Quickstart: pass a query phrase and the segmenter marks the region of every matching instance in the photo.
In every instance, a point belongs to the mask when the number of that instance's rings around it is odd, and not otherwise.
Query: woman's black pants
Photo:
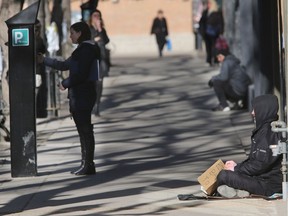
[[[162,52],[164,47],[166,43],[166,36],[163,34],[156,34],[156,39],[158,47],[159,55],[160,56],[162,56]]]
[[[215,51],[215,45],[217,37],[213,37],[213,36],[206,35],[204,41],[205,41],[206,55],[206,62],[210,64],[211,65],[218,62],[217,61]]]
[[[95,142],[94,137],[93,126],[91,123],[91,110],[85,110],[81,111],[78,111],[72,112],[72,115],[79,135],[81,147],[81,153],[82,161],[88,164],[93,163],[94,158]]]

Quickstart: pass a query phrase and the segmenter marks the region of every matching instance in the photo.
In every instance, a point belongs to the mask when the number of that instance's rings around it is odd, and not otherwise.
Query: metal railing
[[[63,79],[63,75],[62,71],[59,71],[48,67],[46,68],[47,84],[47,107],[48,117],[57,117],[59,116],[59,112],[61,108],[61,94],[58,85]]]
[[[47,96],[47,117],[50,118],[57,117],[59,116],[59,112],[61,108],[61,93],[58,87],[58,83],[60,83],[63,79],[63,72],[47,67],[45,69],[46,74]],[[2,88],[2,83],[0,79],[0,142],[4,142],[2,141],[9,142],[10,140],[10,134],[9,127],[7,127],[6,116],[9,115],[9,110],[7,110],[8,105],[4,102],[2,95],[3,95]],[[61,57],[56,57],[59,58]]]
[[[278,141],[277,145],[270,145],[270,147],[273,153],[273,157],[274,156],[281,154],[283,155],[282,164],[281,170],[283,175],[282,190],[283,196],[283,200],[287,200],[288,191],[287,172],[287,164],[288,166],[287,157],[287,135],[288,129],[286,123],[283,121],[276,121],[271,123],[271,130],[276,133],[282,132],[282,137],[284,141],[280,140]]]

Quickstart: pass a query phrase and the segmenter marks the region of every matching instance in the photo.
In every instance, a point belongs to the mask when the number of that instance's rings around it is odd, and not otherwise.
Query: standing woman
[[[95,59],[100,59],[100,51],[98,46],[91,39],[91,33],[88,24],[81,22],[77,22],[70,27],[70,37],[73,44],[79,44],[78,46],[69,58],[65,61],[61,61],[47,57],[43,58],[43,55],[39,54],[38,62],[42,62],[46,65],[59,70],[70,70],[69,77],[65,79],[59,84],[59,88],[62,90],[68,89],[68,94],[70,110],[76,126],[80,139],[82,160],[81,161],[81,167],[70,173],[77,175],[88,175],[95,174],[95,168],[93,160],[94,156],[95,143],[93,130],[93,126],[91,123],[91,112],[95,103],[96,97],[95,84],[95,80],[91,80],[90,75],[91,77],[90,71],[92,71],[92,65]]]
[[[166,19],[163,14],[163,12],[164,11],[160,10],[157,12],[157,16],[158,17],[154,18],[151,30],[151,34],[155,34],[159,52],[159,57],[162,57],[162,53],[164,46],[165,45],[167,41],[166,42],[166,38],[168,35],[168,29]]]
[[[207,7],[207,9],[203,11],[202,16],[199,23],[200,27],[200,32],[205,42],[206,50],[206,62],[210,64],[210,66],[213,66],[217,61],[215,53],[215,43],[220,34],[223,34],[224,30],[224,22],[223,18],[222,13],[218,8],[217,2],[214,0],[208,0]]]
[[[93,112],[96,116],[100,116],[100,105],[103,89],[103,81],[104,77],[108,76],[109,68],[109,58],[108,53],[105,46],[110,42],[108,41],[110,41],[105,28],[104,23],[102,19],[102,15],[100,11],[99,10],[95,10],[91,15],[90,19],[90,23],[91,37],[98,45],[100,49],[101,56],[100,67],[100,77],[101,79],[97,81],[96,86],[96,91],[97,95],[96,102]]]

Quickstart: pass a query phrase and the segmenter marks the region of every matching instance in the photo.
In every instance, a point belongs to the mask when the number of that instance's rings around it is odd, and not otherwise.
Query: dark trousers
[[[214,65],[213,64],[218,62],[216,58],[215,49],[216,37],[214,37],[206,35],[204,41],[205,41],[206,55],[206,62],[210,64],[210,65]]]
[[[46,118],[48,114],[47,109],[48,92],[47,89],[47,81],[46,77],[45,66],[43,65],[39,66],[37,66],[37,71],[38,69],[41,73],[41,81],[42,81],[41,85],[40,85],[36,95],[36,114],[37,118]]]
[[[162,56],[162,52],[164,47],[166,43],[166,36],[163,34],[156,34],[156,39],[158,47],[159,52],[159,56]]]
[[[84,110],[82,111],[78,111],[72,112],[72,115],[79,135],[81,147],[81,152],[82,160],[86,162],[87,163],[93,163],[94,158],[95,142],[94,137],[93,126],[91,123],[91,110]]]
[[[262,195],[266,196],[270,196],[274,193],[273,192],[269,190],[269,185],[265,184],[265,182],[252,177],[235,172],[227,170],[221,170],[217,177],[217,182],[218,186],[225,185],[226,185],[233,188],[247,191],[252,194]]]
[[[230,102],[235,102],[245,97],[246,96],[240,96],[235,93],[233,89],[228,82],[219,80],[213,80],[213,87],[216,95],[219,101],[220,105],[224,108],[228,106],[227,100],[232,101]]]
[[[101,100],[103,89],[103,84],[104,76],[101,81],[97,81],[96,86],[96,102],[95,104],[92,112],[96,115],[100,115],[100,106]]]

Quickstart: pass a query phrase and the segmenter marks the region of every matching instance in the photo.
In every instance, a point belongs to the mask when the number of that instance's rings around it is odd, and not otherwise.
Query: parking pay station
[[[37,175],[37,162],[36,137],[35,87],[36,57],[34,31],[34,25],[37,19],[40,2],[39,0],[6,21],[8,28],[9,64],[9,88],[10,110],[11,151],[11,173],[12,177],[25,177]]]

